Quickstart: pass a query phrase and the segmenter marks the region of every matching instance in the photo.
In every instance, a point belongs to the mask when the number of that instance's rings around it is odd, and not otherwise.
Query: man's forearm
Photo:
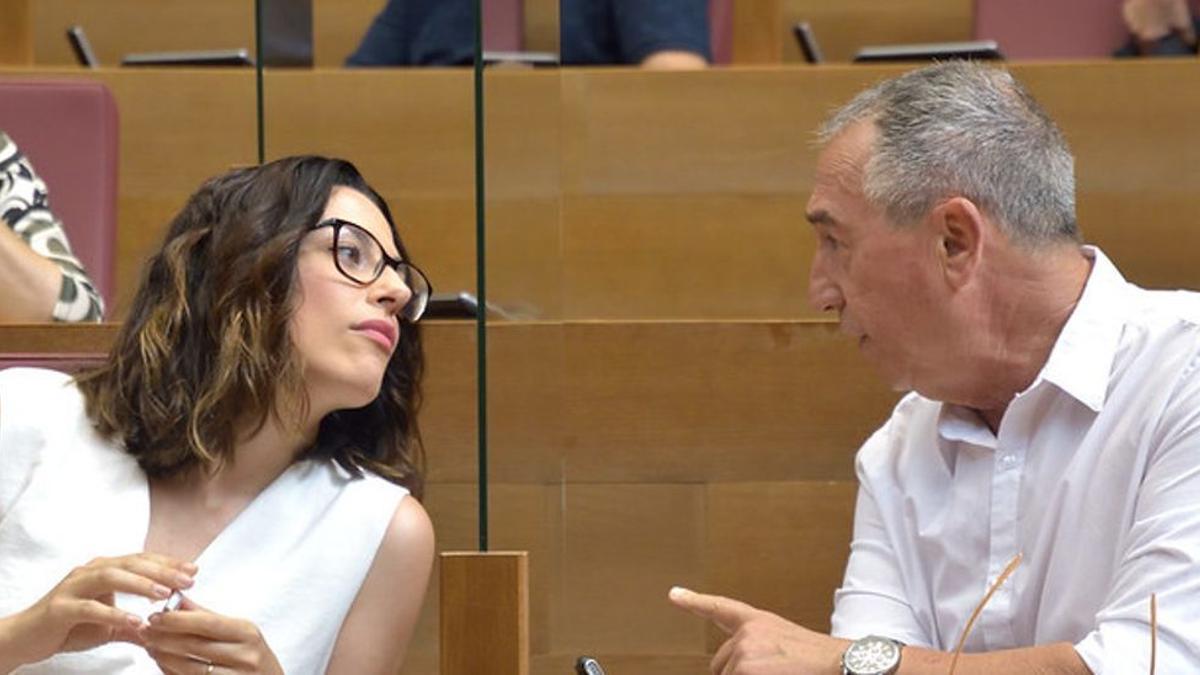
[[[955,671],[956,675],[1091,675],[1091,671],[1084,663],[1070,643],[1056,643],[1051,645],[960,655]],[[947,675],[953,654],[914,647],[905,647],[902,653],[901,664],[898,675]]]

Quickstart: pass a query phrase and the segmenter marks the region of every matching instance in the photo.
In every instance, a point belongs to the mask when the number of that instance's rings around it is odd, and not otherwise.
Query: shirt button
[[[1017,465],[1017,457],[1013,454],[1005,454],[1000,457],[1001,466],[1005,468],[1011,468]]]

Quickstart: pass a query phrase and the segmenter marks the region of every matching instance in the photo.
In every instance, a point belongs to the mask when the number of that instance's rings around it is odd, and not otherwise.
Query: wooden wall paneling
[[[103,353],[109,350],[119,328],[117,324],[106,323],[100,324],[70,324],[44,323],[42,324],[0,324],[0,353],[44,354],[48,355],[67,354]]]
[[[488,367],[489,371],[488,406],[491,475],[498,482],[527,483],[559,483],[564,469],[563,440],[569,429],[570,420],[567,410],[567,333],[561,323],[549,323],[496,325],[489,329]]]
[[[560,118],[561,82],[558,69],[541,69],[531,72],[497,68],[484,72],[485,108],[486,249],[488,301],[500,311],[492,316],[497,320],[554,320],[562,317],[561,158]]]
[[[812,71],[767,69],[672,73],[646,73],[582,70],[563,73],[563,231],[564,317],[575,319],[649,319],[817,317],[806,305],[807,265],[813,238],[803,216],[816,155],[812,132],[837,97],[868,81],[872,73],[857,70],[816,76]]]
[[[697,585],[702,579],[704,537],[704,490],[702,485],[653,483],[619,484],[567,483],[563,489],[562,585],[552,597],[553,652],[574,654],[597,653],[650,654],[694,653],[703,647],[703,628],[668,602],[665,595],[672,585]]]
[[[0,23],[0,64],[22,66],[33,65],[33,48],[32,5],[35,0],[0,0],[0,16],[4,16],[4,21]]]
[[[866,84],[903,68],[833,67],[670,74],[601,70],[562,73],[560,121],[543,105],[528,107],[529,124],[521,124],[523,97],[541,103],[552,97],[559,79],[544,73],[509,73],[488,79],[499,117],[487,127],[494,149],[486,170],[496,189],[488,209],[493,228],[492,298],[534,317],[577,319],[759,319],[815,317],[805,298],[812,239],[802,216],[816,154],[810,133],[829,109]],[[267,73],[268,148],[271,156],[312,151],[349,156],[392,202],[415,259],[427,269],[439,290],[474,288],[473,151],[469,73],[449,70],[348,72],[321,70]],[[1154,285],[1196,286],[1200,275],[1187,254],[1190,231],[1172,225],[1195,218],[1199,143],[1186,130],[1199,113],[1196,62],[1156,62],[1024,65],[1013,67],[1056,116],[1078,156],[1080,218],[1086,237],[1103,245],[1135,282]],[[249,71],[4,70],[6,76],[91,77],[110,83],[119,102],[122,126],[116,319],[122,315],[146,254],[158,245],[165,225],[204,178],[255,159],[254,82]],[[1160,101],[1143,106],[1113,106],[1111,100]],[[1167,247],[1153,245],[1161,236],[1174,243]]]
[[[833,591],[840,585],[849,551],[857,484],[853,478],[835,481],[776,481],[708,483],[707,488],[707,546],[703,554],[709,592],[735,597],[816,630],[828,632],[833,603]],[[718,631],[710,630],[708,647],[714,650],[724,639]]]
[[[488,406],[491,479],[502,483],[555,483],[562,479],[561,449],[565,420],[563,388],[564,348],[561,325],[553,323],[509,324],[489,327],[489,377]],[[461,483],[475,480],[477,468],[475,427],[477,423],[475,378],[476,354],[473,322],[443,322],[438,328],[425,333],[428,373],[425,384],[427,402],[420,418],[429,457],[430,480]]]
[[[105,69],[99,72],[99,77],[111,88],[119,106],[120,138],[117,264],[117,299],[108,316],[115,321],[124,317],[139,282],[144,261],[160,247],[168,224],[205,180],[235,167],[255,164],[257,143],[254,73],[240,70],[157,70],[150,72]]]
[[[1115,63],[1100,62],[1063,65],[1025,64],[1013,70],[1060,125],[1076,157],[1077,201],[1078,218],[1085,240],[1100,245],[1130,280],[1149,287],[1200,289],[1200,267],[1196,251],[1200,249],[1200,200],[1200,140],[1193,131],[1200,116],[1200,63],[1195,60],[1161,60],[1152,64],[1142,61]]]
[[[489,407],[492,480],[502,483],[617,482],[697,482],[763,480],[852,480],[852,452],[884,420],[897,397],[877,377],[873,369],[829,322],[597,322],[495,325],[489,329]],[[429,456],[431,481],[468,482],[476,477],[475,438],[474,342],[471,323],[430,324],[426,339],[428,357],[427,404],[421,419]]]
[[[267,160],[306,152],[349,158],[389,203],[409,252],[439,290],[474,289],[474,156],[472,83],[469,69],[391,69],[319,70],[270,71],[264,79]]]
[[[851,479],[853,450],[883,421],[896,398],[855,351],[855,347],[827,323],[720,322],[641,322],[628,324],[584,324],[567,326],[567,377],[564,389],[568,402],[563,471],[569,480],[610,481],[656,481],[833,480]]]
[[[664,593],[673,584],[751,595],[767,587],[731,583],[743,561],[745,572],[773,579],[794,544],[815,566],[782,579],[797,592],[799,617],[809,617],[833,590],[851,507],[827,476],[848,476],[853,447],[875,424],[864,401],[880,389],[869,372],[849,365],[853,349],[825,323],[641,323],[505,324],[491,327],[493,354],[491,529],[493,548],[529,550],[532,671],[550,673],[555,665],[581,653],[592,653],[628,673],[681,672],[707,660],[705,625],[668,605]],[[478,509],[474,479],[473,325],[460,322],[431,322],[424,326],[428,352],[427,405],[422,416],[431,472],[425,503],[435,524],[440,551],[475,547]],[[37,350],[67,352],[107,349],[117,327],[48,325],[0,327],[0,352]],[[409,675],[437,672],[439,591],[432,587],[403,672]],[[812,461],[819,435],[840,436],[839,427],[857,429],[827,459]],[[758,502],[769,516],[735,526]],[[777,445],[777,459],[763,461],[757,445]],[[767,481],[790,481],[789,470],[800,482],[760,486]],[[830,385],[814,396],[814,381]]]
[[[439,323],[422,322],[422,336],[426,359],[422,407],[418,417],[426,450],[429,481],[463,483],[476,480],[477,427],[476,338],[474,322],[448,321]]]
[[[816,156],[811,133],[829,111],[865,86],[906,67],[833,67],[816,69],[762,69],[679,74],[597,71],[566,72],[563,76],[563,235],[564,317],[582,319],[815,317],[804,298],[813,240],[802,218]],[[1195,287],[1200,276],[1182,244],[1167,253],[1145,243],[1162,237],[1185,245],[1195,233],[1171,224],[1196,219],[1200,142],[1189,131],[1189,121],[1200,115],[1197,61],[1013,65],[1013,73],[1027,81],[1064,130],[1078,156],[1079,216],[1087,237],[1104,245],[1133,280],[1145,284]],[[1153,101],[1163,97],[1161,106],[1113,106],[1112,100]]]

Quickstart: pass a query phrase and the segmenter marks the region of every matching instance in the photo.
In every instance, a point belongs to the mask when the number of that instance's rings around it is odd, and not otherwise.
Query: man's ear
[[[954,197],[938,203],[931,213],[931,226],[934,230],[938,248],[937,253],[947,280],[955,289],[964,286],[976,272],[982,258],[984,241],[988,234],[987,229],[989,225],[974,203],[963,197]]]

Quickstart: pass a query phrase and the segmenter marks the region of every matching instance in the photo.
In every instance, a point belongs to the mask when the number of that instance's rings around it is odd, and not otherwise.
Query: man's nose
[[[841,311],[844,301],[837,284],[827,274],[820,256],[814,256],[810,273],[808,293],[808,298],[811,308],[821,312]]]

